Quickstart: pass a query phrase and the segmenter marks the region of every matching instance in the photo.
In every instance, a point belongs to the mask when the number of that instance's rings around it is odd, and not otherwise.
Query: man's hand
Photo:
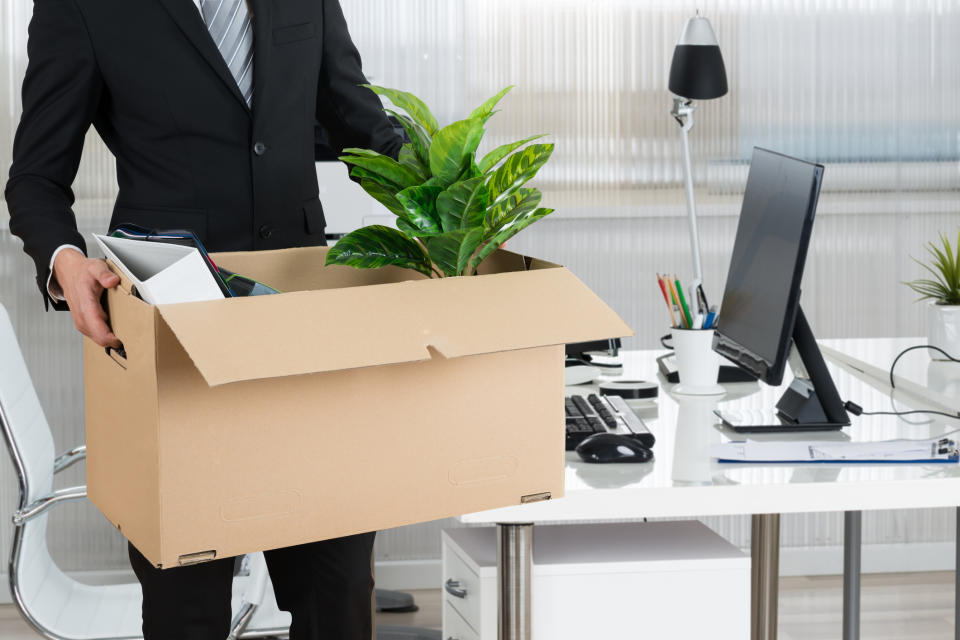
[[[100,302],[102,292],[119,284],[119,277],[111,272],[103,260],[88,258],[78,251],[66,248],[57,255],[54,265],[54,276],[62,290],[77,330],[100,346],[120,348],[122,344],[113,333],[107,323],[107,315]]]

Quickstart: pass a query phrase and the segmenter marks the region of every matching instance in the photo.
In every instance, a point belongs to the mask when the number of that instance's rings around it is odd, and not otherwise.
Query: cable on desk
[[[960,413],[953,414],[936,410],[911,410],[900,412],[893,411],[887,412],[885,411],[871,412],[864,411],[858,404],[848,401],[844,404],[844,408],[850,413],[856,416],[864,415],[869,416],[886,415],[902,417],[901,416],[920,414],[939,415],[954,419],[960,419]]]
[[[911,410],[899,412],[897,411],[880,411],[868,412],[855,403],[848,401],[844,405],[845,409],[854,416],[867,415],[867,416],[886,415],[901,417],[903,416],[923,414],[928,415],[938,415],[953,419],[960,419],[960,412],[956,413],[951,413],[935,410]],[[905,349],[896,356],[891,365],[889,375],[889,380],[891,389],[896,389],[894,374],[895,367],[901,358],[906,354],[912,351],[920,349],[929,349],[938,352],[953,362],[960,362],[960,359],[954,357],[938,347],[930,345],[917,345]]]
[[[890,368],[889,377],[891,388],[895,389],[894,370],[899,360],[907,353],[914,350],[923,349],[928,349],[936,351],[943,355],[949,360],[953,362],[960,362],[960,359],[954,357],[938,347],[930,345],[917,345],[905,349],[898,354],[894,360]]]

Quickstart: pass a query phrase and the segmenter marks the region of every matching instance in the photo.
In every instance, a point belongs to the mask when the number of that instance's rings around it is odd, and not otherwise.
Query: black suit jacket
[[[85,135],[91,122],[116,158],[119,190],[110,227],[126,221],[150,228],[188,228],[195,231],[210,251],[270,249],[323,244],[325,227],[314,166],[314,125],[319,120],[333,149],[364,146],[396,157],[402,143],[382,112],[378,97],[365,88],[359,55],[351,40],[338,0],[251,0],[254,30],[254,81],[252,108],[248,108],[192,0],[36,0],[28,40],[29,63],[23,85],[23,114],[16,134],[10,178],[6,190],[11,229],[36,263],[38,285],[49,304],[46,288],[50,256],[63,243],[85,248],[71,208],[74,198],[71,186],[77,171]]]

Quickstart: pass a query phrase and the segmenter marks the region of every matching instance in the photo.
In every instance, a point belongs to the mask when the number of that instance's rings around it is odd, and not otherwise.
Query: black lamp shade
[[[684,98],[700,100],[720,98],[728,92],[728,87],[724,64],[721,52],[709,22],[706,18],[696,17],[688,20],[675,49],[671,65],[668,86],[671,93]]]

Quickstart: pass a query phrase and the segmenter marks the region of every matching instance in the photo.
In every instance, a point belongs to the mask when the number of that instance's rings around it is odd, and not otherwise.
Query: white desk
[[[460,518],[465,523],[496,524],[500,527],[501,637],[505,640],[527,640],[523,622],[529,619],[528,583],[523,573],[532,540],[532,524],[594,520],[611,521],[648,517],[673,517],[742,514],[753,514],[753,571],[752,638],[761,639],[775,638],[780,513],[847,511],[849,529],[858,529],[860,510],[959,506],[960,502],[960,465],[844,465],[840,464],[788,465],[722,464],[709,458],[708,447],[726,437],[712,411],[719,406],[727,409],[772,408],[783,391],[755,383],[729,384],[727,396],[708,398],[670,396],[669,385],[659,378],[663,385],[657,407],[638,411],[657,438],[654,462],[643,464],[590,465],[568,452],[566,466],[566,498],[472,514]],[[859,417],[844,432],[851,440],[876,440],[936,437],[960,427],[946,418],[915,425],[893,416]],[[891,396],[836,366],[829,365],[841,396],[869,410],[890,410]],[[623,352],[624,378],[658,379],[655,359],[662,351]],[[844,565],[847,572],[859,567],[859,532],[848,530],[847,545],[852,554]],[[884,339],[867,342],[855,341],[858,348],[874,346],[877,353],[889,353],[897,345]],[[845,341],[829,341],[829,345],[843,352]],[[812,438],[781,434],[766,438]],[[858,629],[845,626],[847,638]],[[852,592],[848,605],[859,605]],[[816,434],[817,439],[829,438],[828,434]],[[568,389],[584,393],[587,388]]]

